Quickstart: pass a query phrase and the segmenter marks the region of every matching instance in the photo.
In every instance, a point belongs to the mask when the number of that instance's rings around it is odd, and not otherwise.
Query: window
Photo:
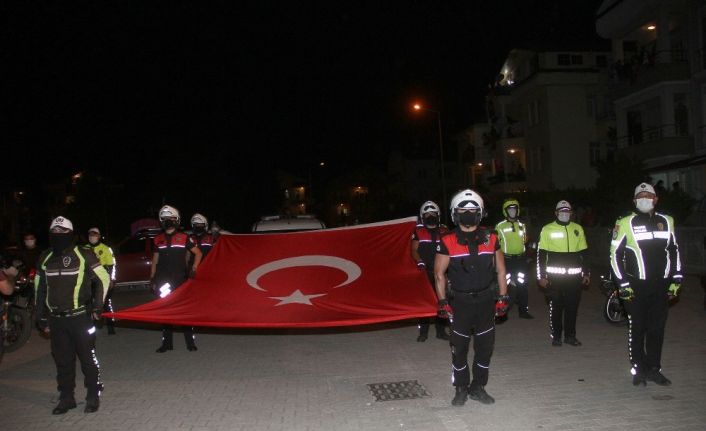
[[[145,238],[132,237],[124,243],[120,245],[119,249],[120,253],[137,253],[145,251]]]
[[[606,143],[606,161],[611,162],[615,161],[615,155],[617,151],[617,142],[613,141],[611,141]]]
[[[528,105],[528,125],[531,126],[539,124],[540,120],[539,111],[540,104],[539,100],[531,101]]]
[[[607,66],[607,57],[604,55],[597,55],[596,58],[596,66],[602,68],[608,67]]]
[[[583,63],[583,56],[581,55],[571,55],[571,64],[574,65],[582,65]]]
[[[558,54],[557,57],[557,64],[561,66],[567,66],[571,64],[571,56],[568,54]]]
[[[596,115],[596,96],[594,95],[588,95],[586,100],[587,114],[590,117],[595,117]]]

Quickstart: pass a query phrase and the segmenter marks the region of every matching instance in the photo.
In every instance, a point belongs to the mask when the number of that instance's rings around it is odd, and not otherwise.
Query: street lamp
[[[441,171],[442,193],[442,208],[446,208],[446,204],[447,200],[446,196],[446,185],[445,172],[444,161],[443,142],[443,138],[441,122],[441,112],[437,110],[433,110],[428,108],[423,107],[420,103],[416,103],[412,106],[415,111],[426,111],[434,113],[437,117],[437,121],[439,140]],[[446,210],[442,211],[444,220],[446,220]]]

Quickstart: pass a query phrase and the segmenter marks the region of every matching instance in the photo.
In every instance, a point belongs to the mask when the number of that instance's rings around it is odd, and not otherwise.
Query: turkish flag
[[[146,304],[113,313],[114,318],[179,325],[221,327],[326,327],[356,325],[432,316],[436,314],[436,296],[424,273],[418,270],[410,254],[410,242],[416,219],[408,218],[385,222],[341,228],[314,231],[286,233],[222,235],[214,248],[199,268],[195,279],[189,280],[168,296]]]

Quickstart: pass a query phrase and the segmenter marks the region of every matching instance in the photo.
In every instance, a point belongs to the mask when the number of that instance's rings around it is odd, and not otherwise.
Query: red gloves
[[[509,296],[507,295],[500,295],[495,305],[495,316],[497,317],[501,317],[505,316],[508,310],[509,306]]]
[[[447,319],[451,319],[453,316],[453,310],[448,302],[448,300],[444,299],[440,299],[438,302],[438,317]]]

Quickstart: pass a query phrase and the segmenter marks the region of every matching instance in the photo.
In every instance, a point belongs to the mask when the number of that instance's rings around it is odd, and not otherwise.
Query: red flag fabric
[[[199,269],[195,279],[189,280],[168,296],[133,308],[115,312],[112,316],[121,319],[180,325],[222,327],[326,327],[356,325],[432,316],[436,314],[436,296],[424,273],[418,270],[410,255],[410,242],[416,218],[407,218],[392,221],[334,229],[290,233],[222,235]]]

